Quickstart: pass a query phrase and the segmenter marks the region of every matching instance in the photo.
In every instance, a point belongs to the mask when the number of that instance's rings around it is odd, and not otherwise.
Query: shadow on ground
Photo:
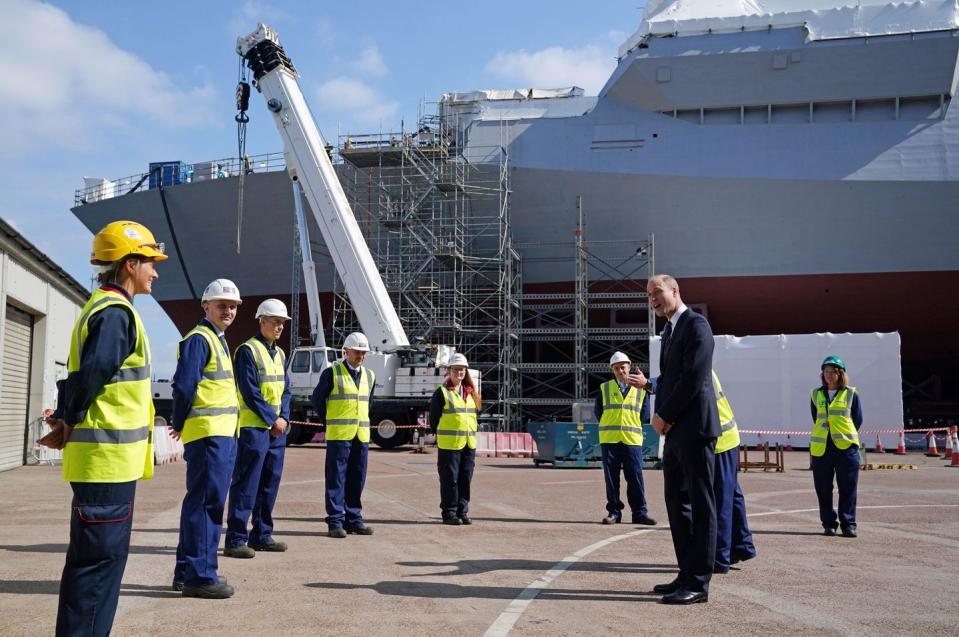
[[[444,567],[452,570],[429,573],[419,573],[409,575],[413,577],[440,576],[455,576],[505,570],[527,570],[543,572],[553,569],[557,564],[551,561],[508,559],[488,559],[486,560],[462,560],[455,562],[439,562],[411,561],[397,562],[398,566],[419,567]],[[568,571],[588,571],[612,573],[626,573],[633,574],[648,573],[655,574],[659,573],[676,574],[676,567],[668,564],[646,564],[579,561],[569,567]]]
[[[470,598],[514,600],[524,592],[525,588],[493,586],[464,586],[446,583],[395,581],[383,581],[375,584],[350,584],[329,582],[307,583],[306,587],[330,590],[355,590],[368,589],[383,595],[437,599],[463,599]],[[575,589],[549,589],[541,589],[536,597],[543,600],[578,601],[658,602],[663,595],[647,591],[622,591]]]

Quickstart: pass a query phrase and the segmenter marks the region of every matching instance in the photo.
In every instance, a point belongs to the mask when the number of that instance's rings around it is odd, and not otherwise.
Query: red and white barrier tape
[[[315,422],[291,420],[287,423],[304,426],[320,428],[325,426],[324,424]],[[420,425],[391,425],[390,428],[397,429],[428,429],[428,425]],[[371,425],[372,430],[373,429],[379,428],[379,425]]]
[[[927,433],[946,432],[950,431],[950,427],[942,427],[938,428],[912,429],[906,430],[901,428],[893,429],[868,429],[859,431],[860,435],[866,434],[899,433]],[[753,430],[739,429],[739,434],[774,435],[806,436],[810,436],[810,431],[758,430]]]

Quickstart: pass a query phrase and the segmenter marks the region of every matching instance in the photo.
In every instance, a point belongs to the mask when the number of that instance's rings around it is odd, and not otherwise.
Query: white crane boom
[[[296,71],[280,44],[276,32],[261,23],[255,32],[245,37],[238,38],[236,50],[252,70],[257,89],[263,94],[284,144],[287,167],[294,181],[299,180],[357,317],[373,348],[389,352],[409,346],[408,339],[325,149],[325,144],[298,84]]]

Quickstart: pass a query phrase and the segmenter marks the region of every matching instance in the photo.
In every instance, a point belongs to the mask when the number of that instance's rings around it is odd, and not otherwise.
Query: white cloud
[[[386,74],[387,68],[383,60],[377,45],[373,43],[364,48],[360,53],[355,61],[351,64],[351,68],[358,73],[373,76],[382,76]]]
[[[6,23],[18,25],[6,34],[7,47],[18,55],[0,57],[0,137],[5,141],[0,154],[12,154],[45,147],[81,148],[94,146],[118,130],[128,130],[143,126],[145,118],[151,124],[169,127],[194,126],[209,122],[212,118],[213,87],[208,84],[182,90],[165,74],[156,70],[136,56],[116,46],[102,31],[76,23],[63,10],[31,0],[4,0]]]
[[[574,85],[584,88],[587,94],[595,95],[602,88],[614,68],[616,63],[611,51],[604,47],[589,45],[581,48],[552,47],[532,52],[524,50],[500,52],[487,64],[487,70],[508,80],[520,83],[521,87],[546,88],[560,88]]]
[[[274,28],[292,20],[292,16],[287,12],[269,3],[256,0],[246,0],[236,11],[232,17],[227,21],[226,28],[231,36],[240,37],[253,32],[257,27],[258,23],[264,23]]]
[[[399,109],[399,103],[394,100],[387,99],[378,91],[364,82],[349,77],[341,76],[332,79],[320,85],[316,90],[317,108],[326,111],[348,113],[360,123],[371,124],[378,123],[395,116]]]

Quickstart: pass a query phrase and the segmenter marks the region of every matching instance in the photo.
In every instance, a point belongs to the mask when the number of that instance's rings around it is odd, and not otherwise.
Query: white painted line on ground
[[[588,546],[565,558],[525,588],[506,608],[490,626],[484,637],[503,637],[509,634],[515,624],[534,599],[558,577],[577,561],[598,550],[615,542],[659,530],[668,530],[668,526],[639,530],[611,537]],[[858,506],[857,510],[870,509],[927,508],[954,508],[959,506],[950,504],[942,505],[919,504],[915,505],[876,505]],[[754,514],[748,514],[749,519],[776,515],[818,512],[818,508],[768,511]]]

